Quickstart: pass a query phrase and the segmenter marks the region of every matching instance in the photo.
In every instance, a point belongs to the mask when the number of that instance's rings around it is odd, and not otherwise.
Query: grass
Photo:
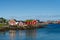
[[[7,26],[7,24],[1,23],[0,22],[0,27]]]

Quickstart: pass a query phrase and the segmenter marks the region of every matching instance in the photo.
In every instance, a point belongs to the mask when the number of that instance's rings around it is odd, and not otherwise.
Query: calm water
[[[0,40],[60,40],[60,25],[58,24],[48,24],[50,25],[46,26],[48,28],[43,28],[32,30],[11,30],[3,32],[0,32]]]

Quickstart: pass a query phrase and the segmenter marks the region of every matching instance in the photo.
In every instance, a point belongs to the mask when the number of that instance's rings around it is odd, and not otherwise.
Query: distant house
[[[19,26],[23,26],[25,24],[21,21],[19,22],[18,23]]]
[[[31,21],[27,21],[26,24],[29,25],[34,25],[38,23],[38,21],[37,20],[33,20]]]
[[[9,21],[9,25],[14,25],[21,26],[30,25],[34,25],[38,23],[38,22],[39,21],[35,20],[30,21],[30,20],[25,22],[23,21],[17,21],[13,19],[12,19],[10,20]]]
[[[34,25],[38,23],[38,21],[37,20],[33,20],[32,23]]]
[[[58,24],[60,24],[60,21],[57,21]]]
[[[12,20],[9,20],[8,24],[9,22],[9,25],[17,25],[17,23],[14,19],[10,19]]]

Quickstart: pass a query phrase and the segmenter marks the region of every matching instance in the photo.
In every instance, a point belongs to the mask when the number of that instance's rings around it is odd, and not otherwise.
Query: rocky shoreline
[[[12,30],[29,30],[39,28],[44,28],[44,26],[22,26],[24,27],[20,26],[21,27],[14,26],[8,25],[10,26],[4,26],[0,28],[0,31]]]

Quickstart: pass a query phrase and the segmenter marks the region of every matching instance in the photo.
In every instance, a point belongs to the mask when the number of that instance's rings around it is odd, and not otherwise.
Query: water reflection
[[[14,30],[10,30],[9,33],[10,40],[35,40],[36,36],[36,31],[34,30],[16,30],[18,31]]]
[[[0,37],[2,34],[2,36],[6,34],[4,33],[6,32],[2,31],[0,33]]]
[[[24,40],[26,36],[25,35],[25,31],[23,30],[19,30],[18,33],[18,37],[19,35],[18,40],[21,39],[19,40]]]
[[[27,30],[26,33],[26,40],[35,40],[36,38],[36,30]]]
[[[14,39],[16,35],[16,31],[14,30],[9,30],[9,32],[10,40],[14,40]]]
[[[41,40],[39,39],[44,40],[60,40],[60,28],[55,29],[54,27],[53,30],[48,28],[43,28],[45,29],[41,29],[31,30],[11,30],[3,32],[0,32],[0,40]],[[60,26],[59,25],[59,27],[60,27]]]

